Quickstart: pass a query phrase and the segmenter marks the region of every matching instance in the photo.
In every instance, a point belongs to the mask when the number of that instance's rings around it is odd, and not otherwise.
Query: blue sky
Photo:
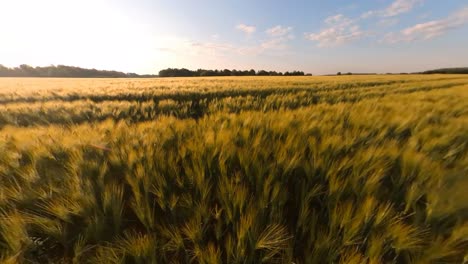
[[[468,1],[456,0],[376,0],[350,1],[339,0],[321,1],[287,1],[249,0],[224,1],[204,0],[192,1],[132,0],[1,0],[0,5],[0,64],[15,66],[25,63],[37,66],[55,64],[60,64],[143,73],[155,73],[164,68],[171,67],[232,69],[301,70],[315,74],[343,72],[408,72],[443,67],[468,66]]]

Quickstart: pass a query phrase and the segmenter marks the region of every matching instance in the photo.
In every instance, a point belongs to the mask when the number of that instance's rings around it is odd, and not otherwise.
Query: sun
[[[47,0],[43,1],[30,0],[0,1],[0,26],[0,35],[2,40],[0,44],[0,63],[10,67],[26,64],[37,66],[55,65],[59,64],[126,71],[137,71],[149,73],[155,61],[161,62],[164,57],[161,51],[157,50],[157,40],[148,28],[129,18],[125,13],[118,9],[108,1],[94,1],[90,0],[70,1]]]

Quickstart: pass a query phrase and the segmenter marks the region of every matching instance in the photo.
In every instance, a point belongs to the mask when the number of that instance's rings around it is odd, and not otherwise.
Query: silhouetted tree
[[[270,74],[268,72],[264,70],[260,70],[257,74],[259,76],[267,76]]]
[[[224,69],[221,73],[222,76],[230,76],[231,75],[231,71],[228,69]]]
[[[95,78],[102,77],[119,78],[123,77],[127,78],[144,77],[154,77],[154,75],[138,75],[134,73],[126,73],[114,71],[99,70],[93,69],[88,69],[76,67],[62,65],[54,66],[54,65],[43,67],[34,67],[24,64],[23,64],[18,67],[12,68],[8,68],[0,64],[0,77],[71,77],[86,78],[91,77]]]
[[[468,74],[468,67],[462,67],[460,68],[447,68],[432,70],[421,72],[424,74]],[[404,74],[406,73],[402,73],[400,74]]]
[[[221,70],[213,70],[199,69],[195,71],[191,71],[187,69],[183,68],[181,69],[169,68],[160,71],[159,74],[160,77],[176,77],[199,76],[282,76],[283,74],[282,72],[270,71],[261,70],[257,72],[253,69],[249,70],[238,70],[234,69],[232,70],[227,69]],[[283,75],[288,76],[301,76],[306,75],[301,71],[294,71],[292,72],[287,72]]]

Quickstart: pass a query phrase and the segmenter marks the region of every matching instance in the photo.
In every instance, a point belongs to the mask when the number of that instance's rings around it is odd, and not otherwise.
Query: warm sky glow
[[[352,2],[343,0],[323,1],[307,1],[303,0],[276,2],[264,0],[252,1],[225,1],[203,0],[198,1],[120,0],[0,0],[0,64],[11,66],[22,64],[37,66],[59,64],[142,73],[154,73],[166,67],[250,69],[284,70],[301,70],[316,74],[352,71],[357,72],[397,72],[422,70],[441,67],[468,66],[468,2],[456,0],[369,0]]]

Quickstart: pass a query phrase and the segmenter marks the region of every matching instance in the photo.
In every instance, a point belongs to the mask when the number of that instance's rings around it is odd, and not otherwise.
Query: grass
[[[401,76],[275,77],[200,78],[124,80],[102,79],[0,79],[0,260],[6,263],[463,263],[468,260],[468,214],[466,190],[468,186],[468,77],[459,75]]]

